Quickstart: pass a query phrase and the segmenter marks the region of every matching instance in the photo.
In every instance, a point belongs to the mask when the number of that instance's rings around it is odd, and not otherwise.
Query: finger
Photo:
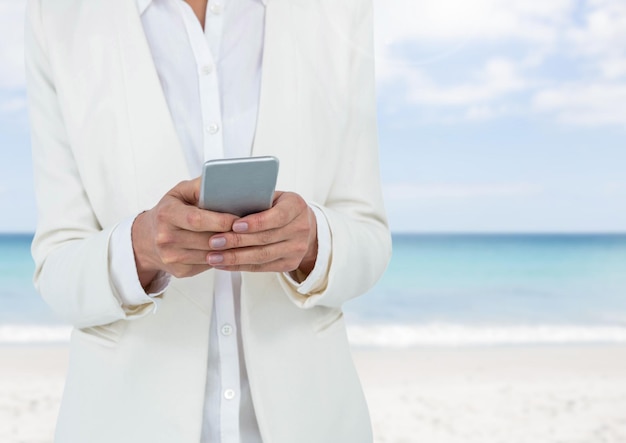
[[[233,272],[237,271],[242,272],[290,272],[297,268],[291,267],[289,261],[285,259],[280,259],[269,263],[259,264],[244,265],[230,266],[214,266],[215,269]]]
[[[232,225],[233,231],[251,233],[280,228],[287,225],[306,209],[306,202],[298,195],[294,193],[278,193],[273,207],[265,211],[249,215],[238,220]]]
[[[190,205],[197,206],[199,201],[200,188],[201,184],[201,176],[191,180],[183,181],[177,184],[173,189],[168,192],[168,194]]]
[[[175,228],[173,229],[164,229],[160,232],[158,232],[155,242],[158,248],[172,248],[196,250],[207,251],[211,250],[209,243],[211,236],[215,233],[211,232],[196,232]]]
[[[191,266],[200,265],[207,266],[207,250],[186,249],[167,247],[165,248],[161,248],[158,252],[159,258],[164,268],[170,268],[180,266]]]
[[[207,255],[207,263],[213,266],[226,267],[266,264],[278,260],[284,260],[293,261],[294,269],[298,266],[299,262],[296,257],[301,253],[299,243],[293,242],[283,242],[264,246],[235,249],[217,252],[212,252]]]
[[[263,231],[256,233],[246,233],[242,234],[234,232],[220,233],[211,236],[208,243],[211,249],[216,250],[222,250],[267,245],[277,243],[288,240],[296,230],[289,225],[282,228]]]
[[[167,272],[177,278],[184,278],[191,277],[206,271],[212,267],[204,263],[204,265],[179,265],[173,266],[167,269]]]
[[[169,201],[165,204],[158,207],[156,216],[159,223],[166,226],[174,226],[180,229],[195,232],[227,232],[231,230],[233,223],[238,218],[232,214],[218,213],[198,208],[190,205],[172,196],[169,196]]]

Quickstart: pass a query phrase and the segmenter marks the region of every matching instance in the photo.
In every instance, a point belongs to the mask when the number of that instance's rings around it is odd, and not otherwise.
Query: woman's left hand
[[[212,251],[207,254],[207,263],[217,269],[232,271],[273,272],[289,272],[298,269],[306,275],[312,271],[317,257],[317,227],[315,214],[300,195],[290,192],[277,191],[274,196],[273,206],[268,210],[240,218],[233,223],[233,232],[215,234],[210,238],[209,245]]]

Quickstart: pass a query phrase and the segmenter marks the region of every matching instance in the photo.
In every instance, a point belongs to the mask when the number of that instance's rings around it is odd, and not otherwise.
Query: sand
[[[0,351],[0,443],[40,443],[53,441],[53,431],[61,397],[68,358],[67,348],[63,346],[38,347],[24,346],[1,346]]]
[[[553,347],[516,347],[449,349],[421,349],[390,351],[356,350],[354,354],[370,407],[376,443],[626,443],[626,346]],[[0,443],[38,443],[51,442],[68,357],[66,346],[0,346]]]
[[[620,443],[626,442],[626,347],[527,347],[417,350],[413,351],[357,352],[355,358],[362,377],[371,412],[377,442],[398,443]]]

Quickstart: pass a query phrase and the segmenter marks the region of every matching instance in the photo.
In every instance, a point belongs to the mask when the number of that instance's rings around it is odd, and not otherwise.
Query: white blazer
[[[109,279],[108,240],[114,226],[124,218],[150,208],[179,181],[190,178],[133,0],[29,0],[26,33],[26,64],[31,116],[34,169],[39,219],[32,250],[36,263],[35,283],[46,302],[73,326],[70,365],[56,433],[57,443],[120,443],[131,442],[198,443],[200,439],[212,301],[213,274],[211,270],[192,278],[175,280],[158,303],[122,309]],[[265,46],[259,115],[252,155],[276,155],[282,163],[277,189],[293,191],[321,206],[332,232],[332,258],[325,288],[320,293],[301,295],[278,273],[242,273],[241,328],[251,390],[261,433],[265,443],[366,443],[372,440],[367,408],[350,354],[341,308],[343,303],[368,291],[381,275],[390,257],[391,243],[382,202],[377,149],[371,0],[269,0],[267,5]]]

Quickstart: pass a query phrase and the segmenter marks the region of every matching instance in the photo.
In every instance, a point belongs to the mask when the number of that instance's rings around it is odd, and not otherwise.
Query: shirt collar
[[[139,15],[142,15],[152,1],[153,0],[136,0],[136,4],[138,9]]]
[[[135,0],[138,9],[139,15],[142,15],[150,4],[151,4],[153,0]],[[268,0],[259,0],[264,6],[268,6],[267,5]]]

